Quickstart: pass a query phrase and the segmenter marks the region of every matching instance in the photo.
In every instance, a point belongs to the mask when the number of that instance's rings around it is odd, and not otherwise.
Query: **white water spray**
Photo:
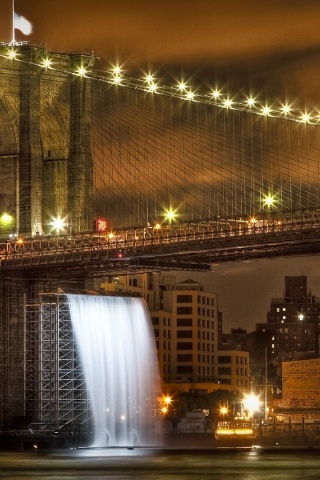
[[[157,444],[156,419],[153,414],[156,408],[156,385],[159,381],[155,346],[147,308],[141,298],[68,294],[68,299],[73,327],[84,370],[93,416],[93,447],[116,446],[148,446]]]

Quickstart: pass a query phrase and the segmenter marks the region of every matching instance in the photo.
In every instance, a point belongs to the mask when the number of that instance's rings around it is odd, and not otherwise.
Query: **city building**
[[[245,394],[249,393],[251,387],[250,383],[249,358],[249,352],[238,350],[219,350],[217,360],[217,375],[220,384],[228,384],[234,386],[234,394],[241,398]]]
[[[308,422],[320,419],[320,358],[297,360],[282,363],[282,398],[281,407],[277,409],[277,415],[284,420],[290,420],[294,422]]]
[[[159,272],[136,273],[110,278],[108,282],[102,283],[101,287],[104,291],[113,292],[129,292],[141,295],[145,300],[149,308],[155,339],[159,363],[160,374],[167,391],[197,391],[203,393],[209,393],[214,390],[219,389],[230,391],[238,396],[249,389],[249,353],[233,349],[220,352],[222,328],[222,313],[219,312],[216,294],[203,291],[203,285],[190,279],[177,283],[174,275],[164,275]]]
[[[283,298],[275,298],[271,300],[270,310],[267,314],[267,323],[258,323],[256,326],[257,331],[270,333],[269,338],[268,353],[273,357],[284,354],[293,354],[297,352],[305,353],[309,352],[309,355],[318,356],[319,352],[320,326],[320,299],[317,299],[307,288],[307,277],[302,275],[300,276],[285,276],[285,289]]]

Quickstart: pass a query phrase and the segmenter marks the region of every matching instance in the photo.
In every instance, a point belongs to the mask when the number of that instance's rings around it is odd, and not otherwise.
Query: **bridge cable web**
[[[297,209],[310,209],[319,207],[319,135],[317,126],[295,123],[207,105],[93,81],[93,100],[92,148],[95,168],[95,209],[117,226],[159,221],[164,210],[170,208],[176,209],[182,220],[189,221],[216,216],[254,215],[265,209],[265,198],[269,195],[275,196],[273,208],[279,211]]]

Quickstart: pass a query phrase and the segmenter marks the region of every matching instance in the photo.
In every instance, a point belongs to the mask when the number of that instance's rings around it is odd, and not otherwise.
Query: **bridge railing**
[[[139,255],[143,252],[173,249],[199,248],[199,246],[206,246],[209,241],[211,246],[232,245],[239,243],[265,242],[271,240],[291,240],[302,234],[312,236],[320,230],[320,210],[279,213],[274,213],[253,217],[216,218],[182,223],[164,223],[160,226],[141,226],[117,229],[103,234],[92,232],[87,232],[70,235],[54,235],[19,238],[4,240],[0,242],[0,261],[34,258],[48,258],[54,261],[58,258],[69,256],[75,259],[85,255],[104,254],[105,258],[120,258],[130,255]]]

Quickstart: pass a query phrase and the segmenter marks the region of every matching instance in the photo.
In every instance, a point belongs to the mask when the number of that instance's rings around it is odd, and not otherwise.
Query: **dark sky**
[[[216,82],[228,83],[230,88],[246,91],[252,87],[265,91],[267,95],[298,101],[308,109],[320,109],[319,89],[320,81],[320,0],[315,0],[84,0],[15,0],[15,10],[33,23],[33,35],[24,38],[17,30],[16,40],[34,40],[45,44],[49,50],[63,52],[93,51],[105,68],[117,62],[138,73],[149,68],[154,71],[160,70],[173,75],[181,71],[198,82],[212,85]],[[320,297],[319,256],[309,256],[217,265],[208,274],[180,273],[178,279],[192,278],[202,281],[207,289],[218,293],[219,306],[224,315],[224,331],[237,326],[253,330],[256,322],[264,321],[272,297],[282,297],[285,275],[307,275],[309,287],[316,296]],[[0,13],[0,28],[3,33],[1,41],[10,41],[10,20],[11,0],[1,0]]]

